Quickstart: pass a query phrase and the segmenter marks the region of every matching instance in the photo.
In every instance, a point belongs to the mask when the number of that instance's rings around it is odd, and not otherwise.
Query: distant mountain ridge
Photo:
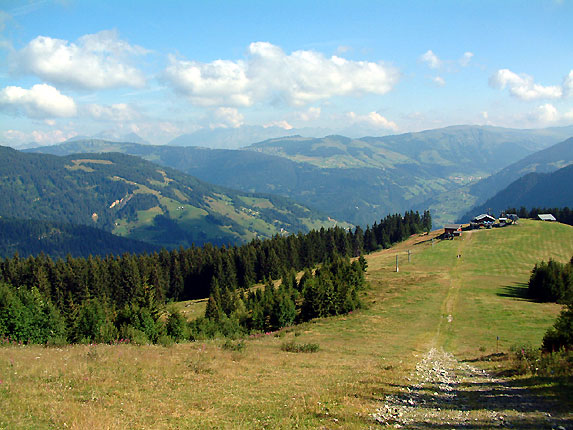
[[[513,182],[507,187],[481,205],[473,208],[460,218],[459,222],[466,222],[478,214],[490,211],[496,215],[510,207],[518,208],[523,206],[529,209],[536,207],[572,207],[573,205],[573,171],[573,164],[550,173],[529,173]]]
[[[530,155],[510,165],[493,175],[471,186],[470,191],[475,195],[483,199],[488,197],[496,193],[517,179],[529,173],[549,173],[573,163],[573,137]]]
[[[328,136],[324,138],[310,138],[298,136],[275,138],[256,143],[242,150],[210,149],[195,147],[144,146],[127,143],[114,143],[92,140],[34,149],[38,151],[63,155],[75,152],[91,152],[114,151],[129,153],[193,175],[209,182],[250,192],[274,193],[289,197],[339,219],[355,224],[366,225],[390,213],[431,208],[436,226],[453,221],[484,197],[472,193],[469,187],[484,177],[495,173],[500,169],[559,141],[569,133],[573,133],[573,127],[538,130],[517,130],[494,127],[468,126],[455,126],[416,133],[355,139],[342,136]]]

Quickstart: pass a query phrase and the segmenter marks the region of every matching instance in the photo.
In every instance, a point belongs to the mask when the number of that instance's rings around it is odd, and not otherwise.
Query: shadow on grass
[[[464,363],[472,363],[490,361],[506,361],[509,357],[509,353],[498,352],[497,353],[493,353],[483,356],[477,357],[477,358],[461,360],[460,361]]]
[[[525,283],[521,283],[518,282],[502,287],[502,291],[497,293],[498,296],[512,298],[520,300],[533,302],[534,300],[531,299],[528,294],[528,285]]]
[[[571,385],[565,387],[558,384],[551,378],[527,378],[501,383],[497,380],[453,384],[427,385],[420,387],[391,385],[400,389],[401,393],[393,396],[385,402],[391,407],[397,407],[404,411],[403,407],[423,408],[428,414],[413,413],[406,428],[414,429],[422,428],[449,429],[479,429],[497,427],[508,427],[522,429],[553,429],[561,426],[567,429],[572,428],[573,421],[570,417],[570,401],[562,401],[571,397]],[[444,411],[443,415],[436,416],[437,411]],[[463,417],[460,421],[452,417]],[[444,392],[444,385],[450,386]],[[406,412],[405,416],[411,415]]]
[[[404,427],[411,429],[476,429],[509,427],[516,429],[573,429],[573,379],[565,377],[526,377],[511,379],[490,376],[478,370],[461,370],[464,382],[436,382],[419,385],[385,384],[393,394],[385,398],[386,410],[392,410],[404,417]],[[465,360],[467,362],[506,360],[505,354],[492,354],[473,360]]]

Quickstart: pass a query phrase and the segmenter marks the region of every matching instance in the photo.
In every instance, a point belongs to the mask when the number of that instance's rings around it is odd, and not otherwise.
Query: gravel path
[[[387,396],[382,406],[371,417],[382,426],[393,428],[422,429],[480,429],[497,428],[573,430],[573,420],[562,417],[553,417],[549,411],[554,410],[549,400],[528,391],[511,382],[491,377],[487,372],[458,361],[450,354],[438,349],[432,348],[417,365],[415,371],[407,379],[407,385],[399,387],[399,393]]]

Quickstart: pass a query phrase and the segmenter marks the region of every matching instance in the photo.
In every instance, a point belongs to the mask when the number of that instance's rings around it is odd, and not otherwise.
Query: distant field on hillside
[[[569,260],[573,254],[573,226],[524,220],[517,225],[499,229],[465,232],[461,238],[450,241],[432,240],[437,234],[416,236],[393,248],[369,255],[367,277],[371,285],[364,297],[365,308],[348,315],[314,321],[278,332],[236,341],[215,340],[175,345],[170,347],[119,345],[81,345],[58,348],[8,346],[0,347],[0,428],[21,429],[84,428],[289,429],[361,429],[380,426],[370,417],[387,395],[408,384],[408,377],[423,354],[431,347],[443,347],[461,360],[478,360],[474,365],[494,370],[503,370],[504,363],[483,361],[483,357],[525,343],[539,345],[544,332],[551,326],[560,309],[556,304],[531,302],[522,296],[533,264],[543,259]],[[319,344],[316,353],[292,353],[281,350],[281,345],[290,341],[300,344]],[[201,315],[202,302],[178,304],[192,316]],[[560,400],[564,412],[573,410],[571,396]],[[540,412],[531,418],[545,424],[545,416]],[[395,271],[396,254],[399,259],[400,272]],[[543,389],[551,388],[551,381],[546,381]]]

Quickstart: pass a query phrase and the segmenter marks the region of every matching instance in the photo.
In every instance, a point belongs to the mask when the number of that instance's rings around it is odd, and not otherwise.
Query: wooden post
[[[409,264],[411,260],[410,259],[411,252],[412,251],[408,250],[408,262]]]
[[[396,256],[396,272],[399,272],[399,267],[398,260],[399,258],[397,253]]]
[[[434,238],[432,238],[431,243],[432,248],[434,245]]]

